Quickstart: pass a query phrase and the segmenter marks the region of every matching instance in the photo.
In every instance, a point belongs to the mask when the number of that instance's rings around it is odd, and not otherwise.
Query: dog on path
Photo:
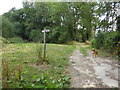
[[[94,49],[92,51],[93,58],[96,58],[98,55],[98,51]]]

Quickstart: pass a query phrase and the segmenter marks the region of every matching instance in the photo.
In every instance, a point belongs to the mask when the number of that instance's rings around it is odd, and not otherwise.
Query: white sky
[[[0,15],[1,15],[6,12],[8,12],[11,8],[15,7],[17,9],[22,8],[22,1],[24,0],[1,0],[0,5]]]

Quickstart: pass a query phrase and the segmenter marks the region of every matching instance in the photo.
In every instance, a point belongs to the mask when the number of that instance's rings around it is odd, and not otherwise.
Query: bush
[[[91,41],[91,43],[93,47],[98,49],[103,46],[104,38],[104,32],[98,32],[98,33],[97,37],[93,38]]]
[[[0,26],[2,28],[2,37],[4,37],[4,38],[10,38],[14,36],[14,24],[7,18],[3,16],[2,16],[2,18],[0,18],[0,19],[2,19],[2,25]],[[0,20],[1,21],[1,20]],[[1,26],[2,26],[2,27]]]
[[[108,52],[114,52],[112,51],[116,50],[117,45],[118,41],[119,36],[120,37],[117,32],[108,32],[110,33],[106,33],[104,37],[105,37],[104,40],[104,44],[103,42],[104,48],[108,49]]]
[[[117,51],[117,45],[119,41],[120,35],[119,36],[118,32],[113,32],[115,31],[111,32],[99,32],[96,38],[93,38],[91,41],[91,45],[95,48],[100,49],[101,48],[108,52],[108,53],[112,53],[117,54],[118,52],[117,53],[118,49]]]
[[[95,48],[97,46],[96,43],[96,39],[94,37],[91,41],[91,46]]]
[[[1,37],[0,37],[0,44],[6,44],[10,42],[5,38]]]
[[[7,39],[9,40],[9,43],[24,43],[23,39],[20,37],[15,37]]]

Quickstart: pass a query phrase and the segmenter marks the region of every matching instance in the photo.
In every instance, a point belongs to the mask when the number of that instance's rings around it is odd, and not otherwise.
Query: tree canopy
[[[119,3],[115,2],[99,2],[101,3],[94,2],[90,3],[86,2],[58,2],[23,2],[23,8],[19,9],[12,8],[10,11],[2,15],[4,16],[4,17],[9,19],[9,21],[5,22],[7,23],[2,25],[8,25],[9,33],[13,33],[9,27],[10,25],[12,28],[12,24],[13,24],[15,29],[13,30],[15,35],[20,37],[26,40],[31,41],[36,41],[34,42],[41,41],[42,43],[42,39],[43,35],[42,30],[46,28],[51,30],[49,31],[51,32],[47,33],[47,42],[52,43],[64,43],[68,41],[72,41],[85,42],[86,40],[90,40],[91,38],[95,36],[96,31],[102,30],[103,31],[112,31],[116,28],[112,27],[115,25],[116,21],[118,7]],[[4,35],[5,29],[6,27],[3,26],[3,37],[10,37],[9,35],[7,36]]]

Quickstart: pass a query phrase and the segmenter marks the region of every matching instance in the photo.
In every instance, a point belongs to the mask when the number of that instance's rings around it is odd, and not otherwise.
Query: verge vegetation
[[[38,57],[35,52],[36,52],[36,44],[32,43],[23,43],[21,44],[7,44],[7,46],[3,48],[3,68],[3,74],[5,74],[3,80],[3,87],[16,88],[33,88],[31,87],[38,88],[65,88],[69,87],[69,81],[70,77],[66,75],[66,70],[68,63],[68,58],[75,48],[75,46],[73,45],[69,45],[51,44],[47,44],[47,55],[46,59],[49,61],[46,65],[46,63],[42,64],[38,64]],[[7,72],[6,75],[4,72]]]

